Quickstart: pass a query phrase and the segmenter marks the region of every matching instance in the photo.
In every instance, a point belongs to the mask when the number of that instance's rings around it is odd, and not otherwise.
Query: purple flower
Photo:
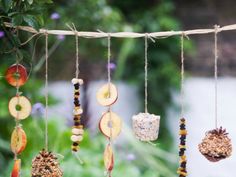
[[[56,12],[52,13],[50,17],[52,20],[56,20],[60,19],[60,14]]]
[[[109,64],[107,64],[107,68],[113,70],[117,69],[116,68],[116,64],[112,62]]]
[[[63,41],[65,38],[65,36],[63,35],[57,35],[57,39],[61,41]]]
[[[45,108],[43,104],[41,103],[37,103],[33,105],[31,115],[34,117],[42,117],[45,111]]]
[[[3,38],[5,35],[4,31],[0,31],[0,38]]]
[[[128,154],[126,158],[127,158],[128,161],[133,161],[137,158],[136,157],[134,154],[130,153],[131,154]]]

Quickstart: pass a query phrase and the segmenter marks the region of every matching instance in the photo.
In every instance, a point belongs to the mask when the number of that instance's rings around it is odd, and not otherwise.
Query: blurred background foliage
[[[127,31],[146,32],[169,30],[178,30],[181,25],[174,15],[175,7],[172,0],[139,1],[131,0],[122,1],[90,0],[60,0],[53,2],[49,0],[0,0],[0,29],[1,33],[0,44],[0,70],[1,74],[0,97],[0,177],[8,176],[12,167],[12,160],[13,156],[9,149],[9,139],[14,126],[14,120],[10,116],[7,108],[8,101],[15,93],[15,89],[7,84],[3,77],[7,67],[14,63],[17,57],[29,70],[32,70],[29,81],[21,90],[25,95],[31,99],[32,103],[44,102],[41,87],[43,86],[44,44],[43,36],[37,36],[26,45],[22,45],[32,34],[5,27],[4,22],[8,22],[14,25],[22,25],[31,26],[37,29],[41,28],[54,29],[69,29],[66,25],[74,23],[78,31],[94,31],[99,30],[109,32]],[[165,152],[171,149],[172,141],[165,120],[167,108],[172,105],[171,91],[179,87],[179,63],[179,37],[173,37],[162,39],[155,39],[155,43],[150,40],[148,53],[149,63],[149,112],[162,115],[162,123],[159,142],[159,146],[155,147],[137,142],[131,137],[127,149],[118,149],[120,154],[129,151],[139,154],[135,161],[125,160],[125,154],[118,157],[114,176],[140,176],[145,177],[174,176],[177,159],[170,160],[172,156]],[[87,157],[85,165],[74,168],[78,162],[70,155],[69,140],[70,133],[64,122],[55,121],[53,118],[50,122],[49,134],[54,143],[50,144],[52,150],[64,155],[62,164],[66,177],[73,177],[76,173],[84,177],[89,176],[103,176],[102,152],[104,148],[105,139],[97,135],[90,140],[88,132],[82,150],[83,157]],[[144,54],[144,39],[112,39],[112,61],[117,66],[113,74],[114,79],[137,85],[140,91],[140,99],[143,100]],[[83,92],[86,92],[86,86],[91,81],[106,78],[106,51],[107,39],[101,39],[93,40],[89,39],[80,39],[79,43],[81,63],[81,76],[86,82]],[[75,42],[73,37],[57,36],[49,36],[50,52],[50,80],[70,80],[73,76],[74,64]],[[23,161],[23,174],[29,174],[31,160],[43,146],[43,119],[33,117],[22,122],[28,137],[28,145],[26,150],[22,155]],[[57,104],[56,98],[50,98],[50,104]],[[191,44],[186,40],[186,50],[191,49]],[[146,163],[140,163],[145,159]]]

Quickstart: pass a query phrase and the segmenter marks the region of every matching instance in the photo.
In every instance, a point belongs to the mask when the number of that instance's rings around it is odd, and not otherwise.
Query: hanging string
[[[111,36],[109,32],[107,37],[108,49],[108,53],[107,58],[108,56],[107,65],[107,72],[108,76],[106,77],[108,77],[109,89],[109,97],[110,95],[110,90],[111,76]]]
[[[48,151],[48,33],[45,33],[45,150]]]
[[[149,38],[147,33],[146,32],[145,39],[145,66],[144,64],[145,75],[144,80],[145,78],[145,90],[144,88],[145,96],[145,102],[144,100],[145,108],[145,113],[148,113],[148,53],[147,55],[148,47],[148,38]]]
[[[217,25],[213,26],[215,27],[214,40],[214,69],[215,85],[215,126],[217,129],[218,125],[218,38],[217,33],[218,35],[219,26]]]
[[[180,90],[181,94],[181,116],[183,119],[184,109],[184,74],[185,70],[184,61],[184,32],[181,36],[181,86]]]

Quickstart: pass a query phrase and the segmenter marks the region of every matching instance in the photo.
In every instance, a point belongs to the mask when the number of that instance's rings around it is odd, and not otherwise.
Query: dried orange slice
[[[103,106],[109,106],[115,103],[118,97],[118,94],[117,89],[115,85],[111,83],[109,83],[104,85],[98,90],[98,91],[96,95],[96,96],[98,103],[102,105]]]
[[[9,106],[8,104],[10,114],[15,118],[21,120],[25,119],[30,115],[31,111],[32,107],[31,109],[31,104],[30,102],[26,97],[22,96],[17,96],[13,97],[9,102]]]
[[[13,153],[20,154],[25,148],[27,144],[27,138],[26,134],[22,128],[20,127],[16,127],[12,133],[11,138],[11,149]]]
[[[102,133],[106,136],[110,138],[114,139],[119,135],[121,131],[122,123],[121,118],[115,113],[111,111],[107,111],[102,117],[99,123],[99,128]]]
[[[25,84],[28,78],[28,75],[26,69],[23,65],[19,64],[15,64],[11,66],[7,69],[5,76],[6,79],[9,84],[16,87],[17,86],[19,87]]]
[[[105,149],[104,154],[104,164],[107,171],[110,172],[113,170],[114,164],[114,157],[112,148],[110,144],[108,144]]]
[[[20,159],[16,159],[18,160],[15,160],[13,168],[11,175],[11,177],[20,177],[21,164],[21,160]]]

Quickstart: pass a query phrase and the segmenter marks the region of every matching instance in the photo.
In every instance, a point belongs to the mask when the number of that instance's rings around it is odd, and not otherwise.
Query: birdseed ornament
[[[231,140],[228,136],[228,134],[226,131],[226,129],[224,129],[221,127],[207,132],[206,135],[202,141],[199,145],[199,150],[203,156],[207,158],[209,161],[213,162],[217,162],[226,158],[230,157],[232,153],[232,147]]]
[[[148,113],[147,105],[148,95],[148,82],[147,84],[148,78],[148,59],[147,55],[148,43],[148,35],[146,35],[145,38],[145,68],[144,66],[145,74],[145,111],[144,113],[140,113],[132,117],[132,122],[133,130],[135,137],[141,141],[147,142],[154,141],[159,138],[158,137],[160,124],[160,117],[161,116]]]
[[[43,149],[33,160],[32,163],[32,168],[31,177],[62,177],[63,175],[63,173],[60,168],[57,157],[51,152],[49,152]]]
[[[121,131],[122,127],[122,121],[120,117],[115,113],[111,110],[111,106],[117,101],[118,97],[118,92],[116,86],[112,83],[111,82],[111,75],[110,60],[111,56],[110,47],[110,35],[108,35],[108,61],[107,63],[108,83],[102,86],[98,91],[96,95],[97,100],[99,104],[103,106],[108,107],[108,110],[102,116],[99,122],[99,128],[102,134],[108,138],[108,143],[106,146],[104,153],[104,164],[106,171],[106,175],[110,177],[111,177],[112,171],[114,167],[114,161],[113,144],[113,140],[117,138],[119,135]]]
[[[38,155],[32,160],[31,177],[62,177],[63,175],[63,173],[59,165],[58,159],[55,154],[49,151],[48,150],[48,35],[46,32],[45,37],[45,148],[40,151]]]
[[[217,162],[221,160],[225,159],[231,156],[232,152],[232,146],[230,138],[228,136],[228,132],[227,134],[226,129],[221,128],[223,127],[218,128],[218,77],[218,42],[217,40],[218,26],[215,26],[215,33],[214,37],[215,43],[214,48],[215,60],[214,58],[215,63],[214,67],[215,85],[215,126],[216,128],[207,132],[201,143],[200,143],[198,147],[201,154],[207,159],[211,162]]]
[[[28,118],[31,112],[31,104],[28,98],[24,97],[20,91],[20,87],[24,85],[27,81],[28,80],[28,76],[27,71],[25,67],[19,63],[19,60],[17,56],[16,59],[16,64],[11,65],[7,70],[5,74],[5,77],[8,83],[16,88],[16,96],[10,99],[9,104],[8,102],[8,107],[10,115],[15,118],[15,120],[16,124],[11,136],[11,140],[10,145],[11,149],[14,154],[14,165],[11,174],[12,177],[20,177],[21,171],[21,161],[22,160],[17,157],[25,150],[27,143],[27,136],[21,124],[20,125],[20,121],[25,119]]]

